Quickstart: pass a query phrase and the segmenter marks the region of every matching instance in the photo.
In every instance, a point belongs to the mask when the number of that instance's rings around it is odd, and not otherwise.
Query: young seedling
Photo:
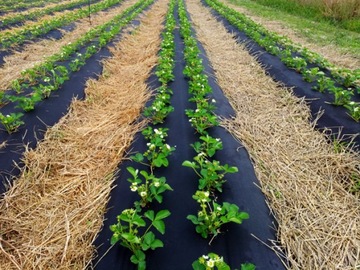
[[[326,89],[328,89],[332,87],[334,87],[334,82],[328,76],[327,78],[323,72],[319,72],[318,75],[317,84],[312,88],[315,90],[319,91],[320,93],[324,93]]]
[[[3,115],[1,112],[0,114],[0,121],[5,128],[8,133],[10,134],[17,131],[20,126],[24,124],[24,121],[21,120],[23,115],[22,113],[12,113],[9,115]]]
[[[23,91],[23,87],[21,82],[20,84],[20,82],[17,78],[15,81],[14,79],[11,83],[11,86],[14,91],[18,94],[22,93]]]
[[[360,120],[360,103],[359,103],[352,101],[344,105],[345,109],[346,107],[348,111],[348,113],[356,122],[359,122]]]
[[[203,255],[193,262],[192,266],[194,270],[211,270],[215,269],[222,270],[231,270],[230,266],[226,263],[225,263],[223,258],[218,255],[214,253],[210,253],[207,255]],[[241,264],[241,266],[240,270],[254,270],[256,269],[255,265],[254,265],[250,263],[244,263],[246,264]]]
[[[353,95],[353,91],[349,89],[347,90],[346,90],[342,88],[333,86],[335,87],[329,87],[329,92],[333,93],[334,97],[334,101],[332,104],[336,106],[342,106],[347,104],[350,103],[351,99],[351,98]]]
[[[323,75],[325,75],[322,71],[321,74],[318,67],[314,67],[316,68],[306,69],[304,69],[302,73],[303,75],[303,79],[307,82],[312,82],[314,81],[319,77]]]
[[[166,177],[157,177],[153,174],[149,174],[147,171],[143,170],[140,171],[131,167],[127,167],[128,172],[133,176],[127,180],[131,183],[130,190],[133,192],[137,192],[141,199],[139,203],[139,207],[144,207],[155,200],[160,203],[162,203],[163,197],[164,192],[172,189],[166,182]]]
[[[144,154],[138,153],[131,157],[132,160],[149,166],[151,170],[156,167],[168,167],[169,162],[167,157],[176,149],[165,143],[165,138],[167,137],[167,133],[168,129],[166,128],[153,129],[150,125],[141,132],[148,141],[147,145],[148,149]],[[147,158],[147,162],[143,161]]]
[[[137,209],[129,208],[131,209],[125,209],[117,218],[117,224],[111,225],[110,229],[113,233],[111,240],[112,246],[118,242],[123,246],[129,249],[133,254],[130,258],[131,262],[136,265],[138,270],[146,270],[146,258],[145,251],[150,250],[148,249],[154,250],[164,245],[162,241],[156,238],[155,234],[150,230],[154,227],[159,233],[164,234],[165,232],[165,224],[163,220],[169,216],[170,216],[170,211],[166,210],[162,210],[156,213],[152,210],[149,210],[142,215]]]
[[[194,215],[188,215],[187,217],[196,227],[196,232],[200,234],[204,238],[208,238],[208,236],[212,235],[212,239],[210,240],[209,245],[210,245],[213,239],[221,232],[220,227],[224,224],[232,222],[239,224],[241,224],[243,220],[248,219],[249,217],[248,213],[239,211],[239,206],[225,202],[221,205],[213,201],[209,197],[209,192],[205,191],[197,191],[193,197],[200,205],[201,209],[196,216]]]
[[[207,157],[213,157],[217,150],[222,150],[223,146],[221,140],[218,138],[214,138],[208,135],[204,135],[206,136],[201,136],[200,139],[203,142],[195,142],[192,146],[197,153],[200,154],[201,152],[205,153]]]
[[[42,100],[42,96],[40,93],[36,92],[29,96],[12,96],[8,98],[13,102],[17,102],[18,104],[14,107],[19,108],[20,108],[27,112],[31,111],[35,109],[35,105]]]

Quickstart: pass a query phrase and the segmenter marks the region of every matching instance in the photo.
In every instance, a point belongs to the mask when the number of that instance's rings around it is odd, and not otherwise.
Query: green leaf
[[[188,215],[187,218],[188,220],[192,221],[192,223],[196,225],[199,224],[197,217],[194,215]]]
[[[122,220],[123,221],[128,222],[130,223],[132,219],[129,215],[129,214],[122,212],[124,213],[121,213],[118,217],[117,216],[118,220]]]
[[[140,261],[138,265],[138,269],[136,270],[145,270],[146,268],[146,261]]]
[[[147,210],[149,211],[145,212],[144,216],[148,218],[149,220],[153,221],[154,219],[154,215],[155,217],[154,212],[153,210]]]
[[[162,241],[158,239],[155,239],[151,244],[151,249],[154,250],[157,248],[161,247],[165,246],[164,245]]]
[[[217,265],[216,264],[218,270],[231,270],[231,269],[228,264],[227,264],[224,262],[218,262]]]
[[[149,179],[150,175],[148,174],[149,173],[144,170],[141,170],[140,173],[143,177],[144,176],[145,179]]]
[[[138,171],[137,171],[132,167],[130,166],[126,168],[129,173],[135,178],[137,178],[137,175]]]
[[[199,153],[201,150],[201,143],[199,142],[194,142],[196,143],[192,144],[192,146],[197,153]]]
[[[140,153],[136,153],[135,155],[130,157],[130,159],[131,159],[136,162],[142,162],[144,160],[144,156]]]
[[[195,261],[194,261],[192,265],[193,269],[194,270],[206,270],[206,267],[197,260]]]
[[[162,195],[155,195],[154,197],[156,201],[159,201],[157,202],[162,203],[163,199]]]
[[[162,161],[163,166],[168,167],[169,163],[168,159],[165,157],[164,158],[163,156]]]
[[[234,166],[232,167],[230,167],[226,169],[226,172],[230,173],[234,173],[238,172],[238,168]]]
[[[199,180],[199,185],[198,186],[199,190],[202,190],[206,187],[207,183],[206,179],[202,178],[200,179]]]
[[[113,234],[110,241],[111,245],[113,245],[117,243],[120,239],[119,234]]]
[[[130,233],[125,233],[121,234],[121,237],[128,241],[128,242],[137,244],[140,243],[140,239],[135,235]]]
[[[140,250],[136,250],[132,256],[130,258],[131,262],[135,264],[139,264],[141,262],[145,262],[145,259],[146,257],[144,252]]]
[[[162,165],[162,160],[157,158],[157,160],[156,158],[153,162],[153,165],[156,167],[161,167]]]
[[[146,223],[140,216],[136,215],[133,220],[133,223],[138,226],[140,227],[144,227],[146,224]]]
[[[196,166],[194,162],[191,162],[186,160],[186,162],[185,160],[182,164],[182,166],[193,168],[196,168]]]
[[[203,177],[206,178],[208,177],[208,170],[206,169],[201,169],[201,171],[200,172]]]
[[[236,218],[238,217],[232,217],[228,219],[228,222],[233,222],[239,224],[243,223],[242,222],[242,219]]]
[[[200,234],[201,234],[202,237],[206,239],[208,237],[208,233],[205,227],[200,225],[199,225],[197,226],[196,227],[196,232]]]
[[[166,233],[165,232],[165,225],[164,221],[160,220],[154,220],[152,223],[153,226],[162,234]]]
[[[220,221],[224,223],[228,223],[229,221],[227,217],[225,216],[221,216],[220,219]]]
[[[241,264],[241,270],[255,270],[256,268],[257,267],[253,264],[249,263],[244,263],[246,264]]]
[[[145,251],[149,249],[150,248],[152,243],[155,239],[155,237],[154,233],[150,231],[151,232],[146,233],[146,236],[145,234],[144,239],[142,245],[141,245],[143,250]]]
[[[209,150],[207,151],[210,158],[211,157],[216,153],[216,150],[212,148],[211,149],[207,149]]]
[[[171,212],[170,214],[170,211],[166,210],[163,210],[159,211],[156,215],[155,220],[160,220],[165,218],[169,216],[170,216]]]
[[[242,219],[249,219],[249,214],[246,212],[240,212],[238,216]]]

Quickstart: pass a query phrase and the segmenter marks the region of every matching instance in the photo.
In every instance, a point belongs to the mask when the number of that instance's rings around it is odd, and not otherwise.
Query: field
[[[295,23],[299,18],[290,13],[277,19],[271,5],[276,1],[225,0],[31,0],[16,1],[0,0],[0,254],[0,269],[152,269],[156,270],[259,269],[327,269],[360,270],[360,53],[358,33],[342,21],[328,23],[328,14],[318,9],[324,21]],[[324,39],[317,41],[303,33],[305,28],[309,31],[324,31]],[[334,42],[341,31],[347,34],[348,43]],[[354,26],[358,20],[355,15],[345,19]]]

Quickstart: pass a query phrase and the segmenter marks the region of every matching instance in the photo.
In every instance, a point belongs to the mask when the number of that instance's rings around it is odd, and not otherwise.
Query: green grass
[[[272,8],[290,14],[301,17],[318,21],[323,21],[347,30],[354,31],[360,33],[360,14],[355,17],[354,9],[359,8],[351,4],[351,0],[342,0],[341,5],[339,1],[335,1],[333,5],[324,4],[331,1],[323,1],[288,0],[250,0],[258,4]],[[325,11],[328,5],[327,12]],[[327,16],[323,15],[327,13]]]
[[[227,0],[234,4],[245,8],[251,12],[254,15],[268,19],[283,22],[302,36],[311,42],[320,45],[334,45],[344,52],[348,52],[360,59],[360,31],[358,32],[347,30],[343,28],[342,24],[335,24],[329,20],[325,19],[320,19],[315,11],[311,9],[305,10],[301,5],[292,3],[292,6],[290,7],[287,0],[275,0],[280,5],[276,7],[271,7],[265,6],[250,0]],[[260,0],[266,2],[274,2],[274,0]],[[282,2],[286,3],[281,8],[279,7]]]
[[[279,11],[286,12],[286,13],[302,17],[311,18],[317,19],[322,17],[322,16],[317,8],[313,6],[309,6],[308,8],[304,8],[302,5],[297,2],[294,2],[290,0],[251,0],[254,2],[261,5],[273,8]]]

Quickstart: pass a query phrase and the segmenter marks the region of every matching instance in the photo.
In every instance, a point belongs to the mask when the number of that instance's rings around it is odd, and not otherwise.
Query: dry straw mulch
[[[237,114],[234,119],[222,121],[222,125],[244,144],[252,157],[257,176],[261,183],[269,204],[279,223],[278,230],[279,244],[285,252],[284,262],[289,264],[288,269],[327,269],[353,270],[360,266],[360,198],[348,192],[352,175],[360,175],[359,154],[344,150],[336,153],[332,145],[327,143],[325,135],[315,130],[310,121],[310,112],[305,100],[294,97],[290,89],[286,89],[275,83],[241,45],[237,44],[232,35],[226,32],[223,26],[212,17],[207,9],[202,6],[195,0],[189,0],[188,5],[199,39],[203,44],[216,73],[218,83],[228,97]]]
[[[26,169],[0,201],[0,269],[84,269],[94,255],[94,247],[92,243],[103,223],[103,217],[111,188],[113,177],[119,162],[123,159],[135,133],[140,130],[145,123],[136,123],[139,114],[150,94],[147,88],[146,81],[157,62],[157,54],[160,44],[160,34],[163,27],[162,23],[167,9],[167,1],[163,0],[156,3],[141,19],[142,24],[134,33],[125,35],[113,51],[113,57],[105,62],[105,71],[98,81],[89,81],[86,89],[87,97],[85,101],[74,101],[68,114],[55,126],[49,129],[44,139],[35,150],[28,150],[25,156]]]
[[[77,40],[87,32],[96,26],[101,25],[109,21],[114,17],[119,14],[132,5],[136,3],[136,0],[124,0],[120,6],[111,9],[105,12],[98,12],[91,16],[91,24],[89,23],[89,19],[85,18],[77,21],[75,24],[75,29],[70,32],[62,31],[63,35],[61,39],[57,40],[53,39],[47,39],[27,44],[22,51],[14,51],[14,53],[4,58],[5,63],[0,68],[0,91],[3,91],[10,87],[12,81],[20,77],[22,71],[33,67],[33,66],[41,63],[48,57],[56,53],[60,53],[61,46],[62,47]]]
[[[227,0],[222,0],[223,3],[236,10],[244,14],[256,22],[262,25],[268,30],[287,37],[291,39],[295,43],[305,47],[321,55],[322,55],[332,63],[339,66],[351,69],[355,69],[359,68],[360,64],[360,60],[359,56],[354,55],[345,51],[334,44],[323,45],[321,46],[308,40],[299,30],[295,29],[281,21],[271,20],[258,16],[252,12],[243,7],[238,6],[231,3]]]

